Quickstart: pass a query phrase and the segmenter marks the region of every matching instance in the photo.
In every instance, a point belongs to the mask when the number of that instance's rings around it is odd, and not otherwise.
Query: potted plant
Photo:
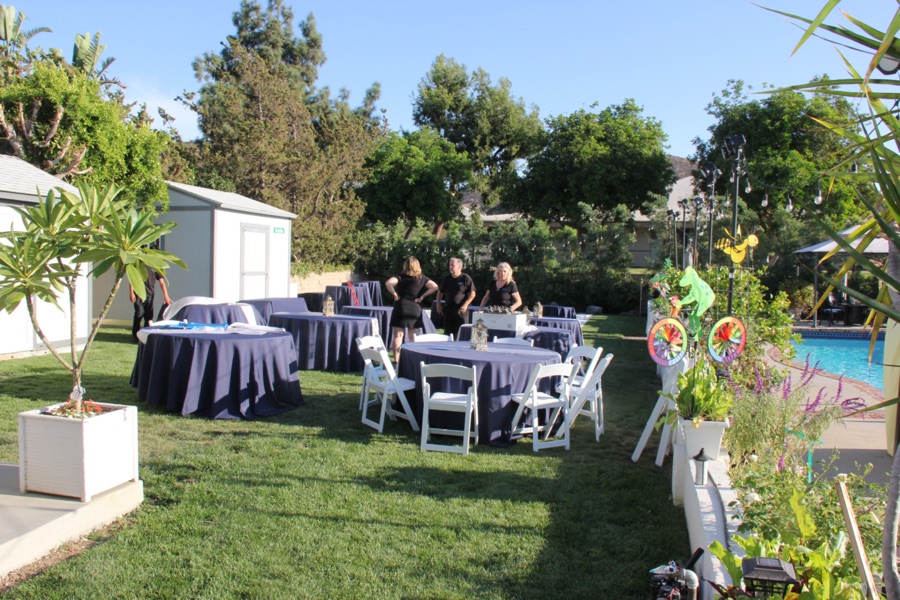
[[[699,358],[697,363],[678,376],[677,392],[662,395],[673,401],[674,405],[660,421],[674,424],[679,420],[681,425],[676,431],[676,436],[683,435],[688,459],[696,455],[702,447],[710,457],[718,457],[723,434],[728,425],[727,418],[733,403],[732,389],[720,382],[713,364]]]
[[[136,407],[86,401],[81,379],[91,346],[123,279],[127,276],[137,295],[144,299],[147,267],[162,273],[172,264],[186,267],[178,257],[148,246],[174,227],[174,223],[155,224],[151,212],[139,212],[117,198],[122,188],[111,185],[101,190],[81,184],[78,195],[61,189],[49,191],[36,205],[15,209],[22,220],[23,230],[3,233],[0,243],[0,309],[12,313],[23,301],[35,332],[54,358],[73,376],[73,389],[66,401],[19,414],[19,461],[21,490],[77,497],[88,502],[92,495],[128,481],[137,481],[137,414]],[[76,290],[87,267],[94,278],[111,269],[115,275],[113,285],[80,353],[76,341]],[[39,301],[59,307],[61,295],[67,301],[71,328],[68,358],[55,348],[41,327],[36,308]]]

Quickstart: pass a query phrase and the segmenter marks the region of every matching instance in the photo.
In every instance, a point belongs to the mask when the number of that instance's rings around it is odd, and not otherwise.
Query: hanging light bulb
[[[820,188],[817,190],[817,194],[814,199],[814,204],[819,205],[821,205],[823,201],[823,198],[821,193],[821,189]]]
[[[785,207],[788,212],[792,212],[793,210],[793,206],[791,198],[787,195],[787,202]]]
[[[761,206],[763,207],[767,207],[769,202],[767,191],[766,191],[761,202]]]
[[[745,194],[746,193],[750,194],[748,193],[752,192],[752,187],[750,181],[748,180],[746,184],[745,190]]]

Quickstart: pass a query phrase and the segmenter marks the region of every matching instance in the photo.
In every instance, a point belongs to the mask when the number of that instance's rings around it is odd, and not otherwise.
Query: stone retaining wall
[[[357,279],[352,271],[347,270],[343,271],[337,271],[311,274],[303,278],[292,276],[291,280],[292,292],[296,293],[313,292],[324,292],[327,286],[334,285],[343,285],[348,281]]]

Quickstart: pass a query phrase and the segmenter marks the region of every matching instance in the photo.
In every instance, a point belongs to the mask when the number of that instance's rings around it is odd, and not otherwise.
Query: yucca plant
[[[835,279],[826,279],[832,287],[838,288],[872,309],[869,320],[874,324],[872,346],[879,326],[887,317],[900,323],[900,236],[897,229],[900,217],[900,123],[895,102],[900,100],[900,79],[873,77],[877,71],[894,74],[900,64],[900,7],[896,11],[887,27],[882,30],[862,22],[848,14],[843,15],[854,28],[831,25],[824,22],[841,0],[829,0],[813,20],[780,11],[774,11],[806,26],[795,52],[814,35],[826,38],[829,34],[841,38],[840,45],[860,50],[870,56],[868,64],[861,74],[842,53],[849,77],[843,79],[816,81],[785,88],[866,99],[869,113],[861,116],[858,123],[865,134],[859,134],[845,124],[821,122],[824,126],[844,136],[853,143],[853,151],[832,169],[831,176],[868,177],[880,191],[881,200],[874,204],[860,196],[860,200],[870,212],[870,218],[845,239],[835,231],[829,229],[829,233],[848,257]],[[900,577],[897,572],[897,533],[900,522],[900,450],[894,452],[894,462],[886,506],[882,547],[885,586],[889,599],[900,599]],[[877,298],[872,299],[841,284],[838,280],[856,265],[878,278],[881,287]],[[877,236],[885,236],[889,241],[888,264],[883,269],[865,257],[862,252]],[[861,162],[864,168],[855,173],[847,173],[847,166]],[[898,399],[889,399],[885,404],[896,403]],[[822,259],[829,259],[833,252]]]
[[[79,185],[79,195],[60,188],[50,191],[35,205],[15,209],[22,219],[24,230],[0,233],[0,274],[0,309],[11,313],[24,301],[34,330],[51,354],[73,375],[73,390],[69,398],[74,414],[82,415],[82,374],[91,345],[123,279],[127,277],[136,293],[143,299],[146,293],[144,283],[148,267],[163,274],[171,264],[186,268],[182,260],[172,254],[147,247],[175,227],[174,223],[155,224],[151,213],[135,211],[117,197],[123,188],[111,185],[100,190],[88,185]],[[88,265],[92,265],[90,273],[95,278],[112,269],[115,275],[113,285],[79,355],[76,346],[76,288],[80,276]],[[70,355],[68,359],[53,346],[41,327],[35,308],[38,299],[59,307],[62,295],[67,297],[70,313]]]

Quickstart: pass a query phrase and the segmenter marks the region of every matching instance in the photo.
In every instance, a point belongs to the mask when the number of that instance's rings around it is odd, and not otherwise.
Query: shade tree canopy
[[[546,131],[542,134],[539,152],[528,159],[527,168],[516,195],[515,204],[526,213],[536,218],[555,220],[573,224],[580,223],[584,217],[583,203],[595,211],[594,218],[607,219],[614,217],[616,207],[622,205],[630,211],[642,209],[656,195],[665,194],[675,178],[670,161],[665,152],[666,136],[658,119],[643,116],[643,110],[630,98],[621,103],[596,112],[582,110],[546,119]]]

